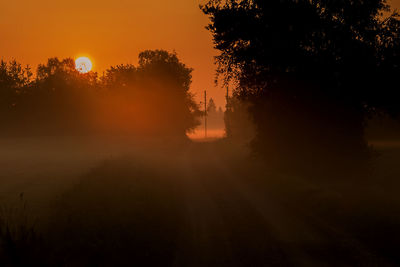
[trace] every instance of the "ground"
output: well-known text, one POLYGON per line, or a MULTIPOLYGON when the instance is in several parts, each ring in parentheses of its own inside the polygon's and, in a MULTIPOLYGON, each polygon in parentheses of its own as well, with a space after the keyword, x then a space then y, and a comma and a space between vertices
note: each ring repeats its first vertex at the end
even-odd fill
POLYGON ((80 266, 91 264, 95 266, 121 265, 188 266, 396 266, 400 259, 396 250, 400 230, 396 227, 400 221, 398 187, 400 148, 396 143, 375 145, 379 153, 363 178, 345 173, 333 180, 331 174, 324 177, 307 177, 269 169, 268 164, 252 157, 246 146, 233 145, 223 140, 208 142, 188 142, 160 147, 160 143, 140 146, 134 142, 116 142, 111 145, 96 141, 47 140, 45 141, 21 140, 4 142, 0 162, 1 199, 3 207, 0 219, 8 221, 10 207, 26 214, 27 220, 11 220, 14 224, 32 228, 39 238, 28 242, 16 233, 11 237, 13 256, 5 255, 8 248, 3 240, 2 260, 11 266, 26 263, 45 263, 49 265, 80 266), (29 207, 21 208, 21 201, 29 207), (23 247, 18 242, 25 242, 23 247))

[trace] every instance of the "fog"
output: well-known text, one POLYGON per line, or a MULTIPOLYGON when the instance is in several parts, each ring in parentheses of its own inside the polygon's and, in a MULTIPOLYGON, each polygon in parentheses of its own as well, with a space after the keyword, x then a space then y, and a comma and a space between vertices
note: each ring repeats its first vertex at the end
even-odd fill
POLYGON ((15 61, 0 61, 0 266, 397 266, 400 262, 398 250, 400 215, 399 179, 400 139, 400 120, 399 91, 392 86, 399 78, 400 14, 385 15, 389 10, 384 1, 313 1, 209 0, 199 7, 209 19, 208 29, 219 53, 216 58, 216 84, 226 93, 225 106, 217 107, 208 88, 200 103, 192 88, 193 69, 180 60, 177 51, 145 50, 138 55, 137 65, 125 64, 111 66, 101 74, 91 71, 82 73, 72 58, 50 58, 34 70, 15 61))
POLYGON ((123 264, 192 266, 197 265, 239 266, 260 265, 266 262, 278 265, 321 265, 328 259, 333 265, 352 264, 365 264, 388 265, 399 260, 394 244, 398 233, 397 225, 400 219, 398 209, 400 202, 397 192, 399 170, 396 164, 400 153, 399 147, 375 147, 381 155, 374 160, 373 171, 368 174, 338 173, 339 178, 328 174, 324 177, 300 176, 274 170, 252 156, 248 146, 223 139, 211 141, 178 141, 119 139, 107 140, 88 138, 65 137, 61 138, 39 138, 2 139, 0 159, 1 177, 1 217, 2 235, 13 247, 3 246, 1 257, 5 262, 22 264, 79 265, 94 264, 104 265, 123 264))

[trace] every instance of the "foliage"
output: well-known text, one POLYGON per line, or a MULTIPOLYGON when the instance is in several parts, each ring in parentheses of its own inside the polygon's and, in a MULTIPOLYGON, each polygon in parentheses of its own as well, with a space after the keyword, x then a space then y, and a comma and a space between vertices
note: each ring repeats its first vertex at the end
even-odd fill
MULTIPOLYGON (((192 70, 180 62, 176 54, 161 50, 152 51, 148 50, 139 54, 139 63, 137 67, 130 65, 120 65, 108 70, 102 80, 102 87, 108 91, 108 99, 114 99, 113 109, 118 113, 113 116, 120 116, 124 117, 131 122, 130 128, 140 132, 144 132, 148 134, 155 134, 184 136, 186 132, 195 128, 198 124, 197 117, 200 113, 191 93, 189 93, 192 75, 192 70)), ((120 124, 115 127, 122 127, 120 124)))
POLYGON ((0 117, 3 122, 2 128, 2 135, 75 135, 98 134, 142 134, 183 136, 197 125, 198 108, 190 92, 191 74, 192 70, 180 62, 176 54, 161 50, 142 52, 139 56, 139 65, 117 65, 108 69, 102 77, 98 78, 97 73, 93 72, 82 74, 77 71, 73 59, 69 58, 61 60, 57 58, 50 58, 46 64, 39 64, 34 79, 29 67, 24 68, 15 61, 8 63, 1 60, 0 67, 0 117))
POLYGON ((36 231, 34 223, 30 217, 30 210, 24 197, 21 192, 18 203, 14 206, 1 205, 0 210, 0 262, 6 266, 22 266, 32 264, 31 260, 38 260, 39 255, 35 255, 39 248, 40 243, 40 238, 36 231))
POLYGON ((29 66, 24 68, 18 63, 14 60, 8 63, 2 60, 0 62, 0 120, 4 122, 7 118, 7 116, 13 116, 15 113, 17 103, 24 92, 24 89, 31 83, 32 73, 29 66))
POLYGON ((218 72, 228 84, 233 79, 237 81, 237 94, 252 103, 251 112, 257 127, 257 137, 254 143, 256 148, 263 153, 268 153, 276 159, 277 153, 294 161, 299 158, 317 159, 320 153, 331 152, 343 155, 367 151, 363 138, 364 118, 378 111, 395 113, 400 111, 394 99, 398 99, 398 91, 389 86, 400 75, 399 62, 399 16, 395 13, 383 20, 384 13, 390 10, 383 0, 358 1, 299 0, 272 1, 250 0, 211 0, 202 7, 203 12, 209 16, 211 21, 208 28, 213 34, 215 46, 221 52, 217 58, 218 72))
POLYGON ((207 104, 207 112, 208 114, 217 112, 217 109, 214 101, 211 97, 209 101, 207 104))
POLYGON ((226 136, 231 139, 235 140, 237 142, 249 143, 254 137, 255 133, 254 125, 252 122, 249 112, 250 103, 245 101, 241 100, 239 96, 235 95, 228 98, 228 101, 224 117, 226 136))

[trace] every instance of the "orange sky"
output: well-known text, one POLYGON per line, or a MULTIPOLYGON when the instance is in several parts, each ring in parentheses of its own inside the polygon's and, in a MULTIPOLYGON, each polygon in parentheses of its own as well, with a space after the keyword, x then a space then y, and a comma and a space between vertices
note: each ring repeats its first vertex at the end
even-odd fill
POLYGON ((204 88, 208 90, 210 96, 216 98, 218 105, 224 106, 224 90, 220 90, 214 86, 214 71, 213 56, 217 54, 213 48, 211 34, 204 28, 207 24, 208 20, 199 9, 200 0, 152 0, 147 1, 127 0, 18 0, 9 1, 0 0, 0 57, 7 60, 14 58, 25 64, 30 64, 36 68, 36 64, 46 62, 47 58, 55 56, 62 58, 83 55, 90 57, 94 64, 94 70, 100 72, 112 65, 123 63, 137 63, 137 57, 139 52, 146 49, 165 49, 171 51, 175 50, 182 61, 194 69, 192 89, 200 100, 204 88))
MULTIPOLYGON (((175 50, 183 62, 195 69, 192 89, 197 95, 197 99, 201 98, 203 90, 207 88, 209 96, 213 97, 219 106, 224 106, 224 89, 214 87, 214 71, 213 56, 218 53, 213 48, 211 35, 204 28, 208 22, 207 17, 203 15, 198 6, 202 0, 80 0, 0 0, 0 57, 6 60, 13 58, 24 64, 30 64, 36 68, 36 64, 46 62, 47 58, 56 56, 61 58, 85 55, 90 57, 94 64, 94 70, 100 72, 112 65, 123 63, 131 63, 136 64, 138 52, 147 49, 165 49, 170 51, 175 50)), ((400 0, 393 0, 395 6, 400 9, 400 0)))

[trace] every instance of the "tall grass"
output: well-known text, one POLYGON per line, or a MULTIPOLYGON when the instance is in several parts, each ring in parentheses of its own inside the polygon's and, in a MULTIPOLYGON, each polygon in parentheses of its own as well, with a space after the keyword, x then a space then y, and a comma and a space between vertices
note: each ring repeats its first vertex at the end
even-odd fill
POLYGON ((26 266, 33 263, 33 259, 37 257, 35 250, 39 248, 40 239, 35 226, 35 222, 32 218, 27 202, 24 198, 24 194, 21 193, 18 200, 15 204, 1 205, 0 208, 0 260, 4 265, 17 266, 26 266))

